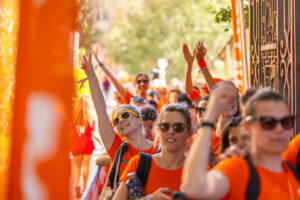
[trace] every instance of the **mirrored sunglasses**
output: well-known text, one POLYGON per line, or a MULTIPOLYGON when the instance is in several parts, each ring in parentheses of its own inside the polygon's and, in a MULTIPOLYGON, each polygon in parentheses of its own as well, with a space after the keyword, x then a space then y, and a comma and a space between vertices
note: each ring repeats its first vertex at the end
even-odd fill
POLYGON ((129 110, 127 111, 126 111, 121 114, 112 120, 112 124, 115 126, 117 126, 119 124, 120 120, 120 118, 124 119, 128 119, 130 116, 130 114, 132 114, 136 116, 137 118, 138 116, 139 115, 129 110))

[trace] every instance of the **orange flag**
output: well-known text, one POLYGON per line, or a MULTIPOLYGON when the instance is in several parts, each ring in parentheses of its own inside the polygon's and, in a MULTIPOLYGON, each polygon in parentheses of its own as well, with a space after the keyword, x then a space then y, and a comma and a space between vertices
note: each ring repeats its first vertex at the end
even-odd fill
POLYGON ((235 62, 234 62, 237 73, 238 87, 241 93, 244 93, 245 83, 245 79, 247 79, 248 78, 244 76, 244 69, 247 63, 244 63, 244 61, 243 56, 247 56, 243 54, 243 50, 244 46, 243 39, 242 33, 243 35, 243 27, 242 23, 244 23, 243 17, 243 13, 241 9, 241 0, 232 0, 232 10, 231 8, 232 13, 233 35, 234 48, 235 62))
POLYGON ((20 3, 20 23, 17 65, 16 72, 16 83, 12 138, 12 143, 11 158, 7 199, 70 199, 70 161, 68 149, 69 123, 72 110, 73 80, 72 68, 73 52, 73 34, 75 30, 76 10, 76 0, 22 0, 20 3))

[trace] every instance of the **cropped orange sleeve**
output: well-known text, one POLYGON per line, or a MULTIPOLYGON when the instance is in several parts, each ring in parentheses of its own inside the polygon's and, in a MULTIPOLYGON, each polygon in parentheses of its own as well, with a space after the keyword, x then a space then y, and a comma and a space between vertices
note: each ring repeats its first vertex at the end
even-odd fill
POLYGON ((283 154, 283 159, 289 162, 295 166, 296 166, 297 162, 297 158, 300 150, 300 132, 290 143, 288 147, 284 153, 283 154))
POLYGON ((223 198, 225 199, 245 199, 245 195, 250 173, 248 169, 248 165, 246 161, 242 158, 238 157, 233 157, 223 161, 214 167, 213 170, 217 170, 222 172, 228 179, 230 183, 230 190, 226 197, 223 198))
POLYGON ((122 99, 122 103, 125 104, 129 104, 131 99, 134 95, 128 90, 127 89, 125 98, 122 99))

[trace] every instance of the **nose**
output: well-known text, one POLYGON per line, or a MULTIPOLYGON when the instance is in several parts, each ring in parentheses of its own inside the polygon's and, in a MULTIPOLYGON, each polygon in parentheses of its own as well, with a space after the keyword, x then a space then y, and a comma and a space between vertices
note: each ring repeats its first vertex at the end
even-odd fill
POLYGON ((283 128, 281 123, 277 123, 274 129, 275 132, 278 133, 282 133, 284 130, 284 128, 283 128))

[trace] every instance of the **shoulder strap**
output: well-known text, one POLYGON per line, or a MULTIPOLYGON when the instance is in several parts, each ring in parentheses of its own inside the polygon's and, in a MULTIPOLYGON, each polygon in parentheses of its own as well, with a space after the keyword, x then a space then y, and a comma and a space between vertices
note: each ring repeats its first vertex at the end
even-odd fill
POLYGON ((250 172, 250 174, 247 188, 246 193, 246 200, 256 200, 258 198, 260 190, 260 182, 258 174, 252 162, 249 158, 246 159, 250 172))
POLYGON ((138 166, 137 172, 137 176, 141 181, 144 188, 145 185, 146 184, 150 169, 152 160, 152 156, 151 155, 140 152, 140 160, 138 166))
POLYGON ((111 189, 112 187, 113 189, 117 182, 118 184, 119 176, 119 169, 120 163, 124 155, 128 150, 128 146, 126 141, 122 142, 118 149, 118 150, 114 158, 114 162, 111 164, 112 168, 109 173, 108 175, 109 181, 109 185, 110 183, 111 189))
POLYGON ((286 161, 284 161, 285 163, 289 168, 295 176, 300 183, 300 175, 298 170, 297 172, 297 169, 290 163, 286 161))

